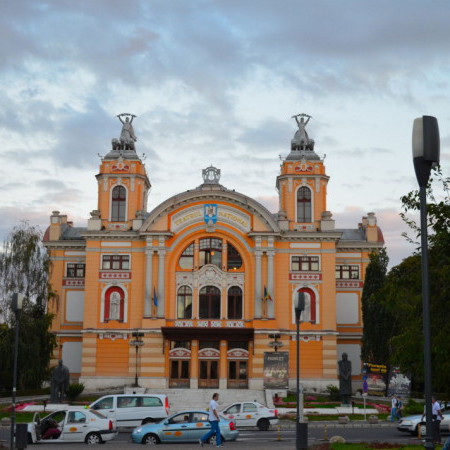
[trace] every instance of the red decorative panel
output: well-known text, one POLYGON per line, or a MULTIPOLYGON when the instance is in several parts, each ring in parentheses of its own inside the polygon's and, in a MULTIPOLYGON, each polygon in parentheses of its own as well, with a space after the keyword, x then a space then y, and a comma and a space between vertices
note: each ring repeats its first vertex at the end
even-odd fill
POLYGON ((296 280, 317 281, 322 280, 322 274, 320 273, 312 273, 308 272, 306 273, 302 273, 298 272, 300 273, 290 273, 289 276, 289 280, 296 281, 296 280))
POLYGON ((100 271, 99 274, 99 278, 102 279, 131 279, 131 272, 106 272, 100 271))

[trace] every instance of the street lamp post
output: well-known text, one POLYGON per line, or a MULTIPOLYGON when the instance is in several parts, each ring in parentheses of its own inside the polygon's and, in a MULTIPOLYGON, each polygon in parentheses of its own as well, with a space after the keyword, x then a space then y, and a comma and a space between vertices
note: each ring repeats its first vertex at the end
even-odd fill
POLYGON ((134 346, 135 347, 136 355, 136 363, 135 378, 135 382, 134 387, 139 387, 138 380, 138 355, 139 347, 143 346, 145 344, 144 343, 141 338, 144 336, 144 332, 133 331, 132 335, 134 339, 130 341, 130 346, 134 346))
POLYGON ((15 315, 15 328, 14 351, 13 374, 12 401, 11 418, 10 441, 10 449, 13 450, 15 441, 15 424, 16 414, 15 410, 16 404, 16 395, 17 373, 18 348, 19 336, 19 327, 20 317, 22 309, 24 297, 22 294, 16 293, 12 297, 12 309, 15 315))
POLYGON ((300 322, 301 314, 305 308, 305 296, 304 292, 299 292, 295 304, 296 332, 296 339, 297 345, 296 349, 297 353, 297 372, 296 389, 297 403, 296 426, 296 449, 307 449, 308 437, 307 423, 301 422, 304 418, 300 416, 300 322))
POLYGON ((412 141, 413 159, 414 167, 419 186, 420 208, 422 287, 423 328, 424 338, 424 376, 425 394, 426 436, 425 448, 430 449, 434 449, 432 430, 432 385, 431 360, 430 304, 429 295, 429 274, 427 224, 426 187, 427 186, 431 170, 434 166, 439 164, 440 154, 440 145, 438 123, 436 118, 431 116, 424 116, 414 120, 412 141))

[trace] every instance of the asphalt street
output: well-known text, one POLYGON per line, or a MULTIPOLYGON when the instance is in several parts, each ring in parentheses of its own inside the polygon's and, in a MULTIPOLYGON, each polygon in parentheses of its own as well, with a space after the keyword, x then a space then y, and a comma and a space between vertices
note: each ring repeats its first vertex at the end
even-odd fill
MULTIPOLYGON (((347 442, 386 442, 404 444, 421 444, 418 439, 408 434, 397 431, 395 426, 385 424, 377 425, 355 424, 344 426, 329 423, 326 428, 321 424, 313 424, 308 431, 308 441, 310 445, 326 442, 330 437, 338 435, 345 438, 347 442)), ((272 430, 266 432, 250 429, 240 429, 240 434, 238 440, 233 442, 226 442, 225 446, 231 448, 258 448, 258 450, 273 449, 293 449, 295 445, 295 430, 284 430, 280 431, 272 430)), ((107 442, 104 448, 119 449, 135 449, 139 447, 131 442, 129 432, 121 432, 113 441, 107 442)), ((200 448, 197 443, 182 443, 178 444, 163 444, 159 447, 161 450, 175 448, 189 449, 200 448)), ((3 445, 8 446, 9 429, 1 428, 0 435, 3 445)), ((54 444, 41 443, 37 446, 29 446, 29 448, 37 447, 39 450, 54 449, 61 447, 54 444)), ((86 449, 86 445, 67 443, 62 446, 72 450, 86 449)))

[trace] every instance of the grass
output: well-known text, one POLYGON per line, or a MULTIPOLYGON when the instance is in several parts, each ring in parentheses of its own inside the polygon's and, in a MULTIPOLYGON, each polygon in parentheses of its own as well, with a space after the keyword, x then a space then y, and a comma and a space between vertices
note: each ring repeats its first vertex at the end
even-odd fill
MULTIPOLYGON (((16 422, 21 423, 28 423, 32 421, 34 414, 35 413, 29 412, 16 412, 16 422)), ((1 411, 0 414, 0 419, 4 418, 5 417, 9 418, 11 414, 9 411, 1 411)))

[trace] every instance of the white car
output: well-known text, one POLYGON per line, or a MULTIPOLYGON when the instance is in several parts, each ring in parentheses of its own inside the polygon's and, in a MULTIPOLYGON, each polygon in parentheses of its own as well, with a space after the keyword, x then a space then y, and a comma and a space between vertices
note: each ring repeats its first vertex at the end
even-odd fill
POLYGON ((275 409, 270 409, 263 405, 255 401, 251 402, 238 402, 227 406, 220 412, 224 417, 235 422, 236 426, 250 427, 257 426, 262 431, 267 431, 271 425, 275 425, 279 423, 278 416, 278 411, 275 409))
POLYGON ((118 427, 134 427, 147 423, 158 422, 168 417, 169 413, 169 404, 168 397, 163 394, 113 394, 104 396, 92 403, 89 407, 93 410, 98 411, 108 418, 116 420, 118 427))
POLYGON ((65 409, 55 411, 41 419, 38 412, 35 414, 32 422, 28 424, 28 443, 33 444, 38 442, 53 444, 69 442, 84 442, 89 445, 102 443, 113 439, 117 434, 116 424, 114 420, 109 419, 96 411, 91 410, 81 407, 75 407, 69 406, 65 409))
MULTIPOLYGON (((409 432, 414 435, 418 435, 420 430, 420 435, 423 436, 426 432, 426 427, 424 421, 422 421, 422 414, 403 417, 399 422, 397 428, 400 432, 401 431, 409 432)), ((443 411, 444 419, 440 423, 440 428, 441 432, 446 432, 450 431, 450 410, 443 411)))

